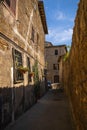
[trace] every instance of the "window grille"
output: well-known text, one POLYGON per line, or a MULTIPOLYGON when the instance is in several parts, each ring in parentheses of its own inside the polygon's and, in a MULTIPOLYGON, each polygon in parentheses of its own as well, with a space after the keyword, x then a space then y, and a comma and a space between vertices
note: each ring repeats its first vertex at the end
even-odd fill
POLYGON ((13 61, 14 75, 14 83, 21 82, 19 81, 23 80, 23 73, 21 73, 18 69, 19 66, 23 66, 22 61, 22 54, 18 51, 14 49, 13 50, 13 61))

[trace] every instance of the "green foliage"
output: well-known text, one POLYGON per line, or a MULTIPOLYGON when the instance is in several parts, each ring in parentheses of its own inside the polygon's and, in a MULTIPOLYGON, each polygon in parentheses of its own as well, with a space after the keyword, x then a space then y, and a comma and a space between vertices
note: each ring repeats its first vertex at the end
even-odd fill
POLYGON ((69 56, 69 52, 67 52, 64 56, 63 60, 66 61, 67 60, 69 56))
POLYGON ((39 79, 38 66, 38 61, 36 59, 34 66, 33 65, 34 78, 34 88, 35 96, 38 97, 40 92, 40 83, 39 79))
POLYGON ((16 68, 21 72, 25 73, 25 72, 29 71, 29 68, 27 67, 20 66, 16 68))
POLYGON ((38 61, 36 59, 34 66, 33 66, 34 78, 34 83, 36 84, 39 80, 38 67, 38 61))
POLYGON ((68 59, 70 52, 71 46, 67 46, 67 52, 64 56, 63 60, 66 61, 68 59))
POLYGON ((70 52, 71 46, 68 45, 67 47, 67 51, 70 52))

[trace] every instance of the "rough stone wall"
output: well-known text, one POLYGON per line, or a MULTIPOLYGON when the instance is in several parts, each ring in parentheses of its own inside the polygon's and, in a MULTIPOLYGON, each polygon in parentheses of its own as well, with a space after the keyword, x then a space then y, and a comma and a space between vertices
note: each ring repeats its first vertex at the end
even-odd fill
POLYGON ((80 2, 78 6, 77 16, 76 16, 74 29, 73 32, 72 45, 69 58, 67 60, 64 64, 64 84, 66 91, 69 95, 71 101, 73 112, 74 115, 77 128, 77 130, 86 130, 87 128, 87 1, 85 0, 80 0, 80 2))
POLYGON ((63 58, 61 58, 61 60, 59 62, 59 81, 62 87, 63 75, 63 58))

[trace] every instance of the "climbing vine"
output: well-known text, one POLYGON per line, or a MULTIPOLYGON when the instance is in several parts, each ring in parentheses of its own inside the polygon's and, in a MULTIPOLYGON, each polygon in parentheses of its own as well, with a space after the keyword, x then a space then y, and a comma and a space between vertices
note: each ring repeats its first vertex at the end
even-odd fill
POLYGON ((68 59, 70 52, 71 46, 67 46, 67 52, 64 56, 63 60, 66 61, 68 59))
POLYGON ((39 76, 38 65, 38 61, 36 59, 34 66, 33 65, 34 78, 34 90, 36 98, 38 98, 40 95, 40 85, 39 76))

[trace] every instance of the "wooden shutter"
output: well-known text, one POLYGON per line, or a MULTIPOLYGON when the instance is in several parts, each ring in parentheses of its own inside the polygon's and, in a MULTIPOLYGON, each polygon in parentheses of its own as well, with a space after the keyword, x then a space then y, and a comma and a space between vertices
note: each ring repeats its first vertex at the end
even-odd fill
POLYGON ((16 0, 11 0, 11 6, 10 7, 13 13, 15 14, 16 12, 16 0))

